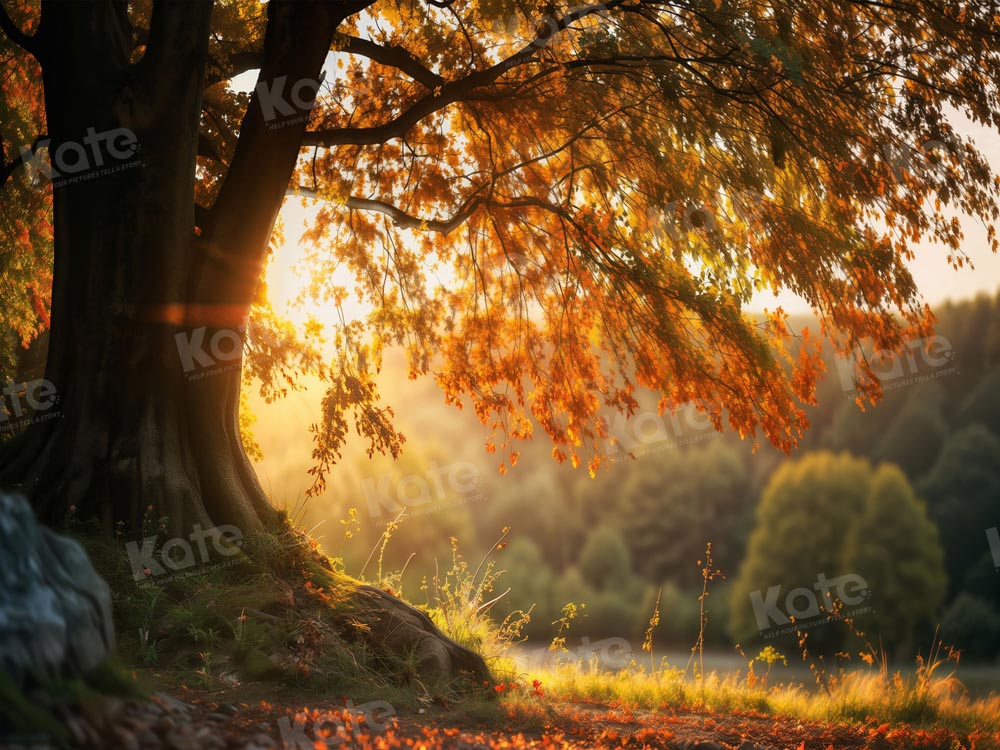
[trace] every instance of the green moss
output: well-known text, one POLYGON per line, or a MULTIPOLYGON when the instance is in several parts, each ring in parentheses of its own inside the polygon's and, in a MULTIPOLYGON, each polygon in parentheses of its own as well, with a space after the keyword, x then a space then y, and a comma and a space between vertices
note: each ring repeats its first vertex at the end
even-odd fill
POLYGON ((17 735, 27 740, 33 737, 43 736, 58 743, 68 743, 71 738, 70 729, 51 710, 58 706, 79 706, 95 703, 106 697, 143 699, 146 695, 115 661, 109 659, 80 678, 54 681, 43 680, 36 677, 28 678, 34 687, 27 695, 15 684, 9 675, 0 672, 0 733, 6 736, 17 735))
POLYGON ((280 680, 283 676, 283 670, 262 652, 256 649, 251 649, 244 656, 240 665, 241 674, 246 680, 271 682, 280 680))
POLYGON ((0 729, 4 735, 22 735, 27 738, 36 735, 41 735, 52 738, 60 742, 68 742, 70 738, 69 728, 52 713, 34 701, 28 699, 18 688, 7 674, 0 672, 0 729))

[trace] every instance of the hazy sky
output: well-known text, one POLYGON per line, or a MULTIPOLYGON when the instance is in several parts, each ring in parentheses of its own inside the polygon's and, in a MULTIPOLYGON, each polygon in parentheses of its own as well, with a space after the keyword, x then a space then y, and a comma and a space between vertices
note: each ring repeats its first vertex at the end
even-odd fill
MULTIPOLYGON (((965 238, 963 248, 975 267, 955 270, 947 263, 947 248, 924 243, 917 250, 915 259, 910 267, 918 286, 927 302, 933 307, 949 299, 957 300, 974 296, 983 290, 992 296, 1000 287, 1000 255, 994 254, 988 249, 985 226, 965 217, 961 217, 965 238)), ((965 122, 960 126, 957 117, 952 123, 961 135, 973 137, 977 146, 989 160, 995 173, 1000 173, 1000 133, 965 122)), ((780 304, 788 312, 808 312, 808 306, 793 294, 783 294, 776 300, 772 293, 757 295, 752 306, 773 308, 780 304)))

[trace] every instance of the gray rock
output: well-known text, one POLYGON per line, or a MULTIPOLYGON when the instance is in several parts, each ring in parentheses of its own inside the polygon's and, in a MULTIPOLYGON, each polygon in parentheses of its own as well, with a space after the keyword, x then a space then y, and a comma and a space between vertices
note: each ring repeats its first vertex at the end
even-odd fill
POLYGON ((71 678, 87 673, 107 659, 115 646, 110 589, 95 571, 82 547, 76 542, 38 524, 28 503, 22 496, 0 493, 0 671, 6 672, 22 688, 29 672, 48 680, 71 678))
POLYGON ((191 705, 183 702, 166 693, 160 692, 153 693, 153 698, 161 707, 170 713, 185 715, 189 715, 193 709, 191 705))

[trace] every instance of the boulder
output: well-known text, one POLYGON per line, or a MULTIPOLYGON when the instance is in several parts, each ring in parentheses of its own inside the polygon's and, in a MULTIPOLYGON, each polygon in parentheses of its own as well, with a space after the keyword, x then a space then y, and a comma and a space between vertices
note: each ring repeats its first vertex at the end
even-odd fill
POLYGON ((27 500, 22 496, 0 492, 0 671, 12 680, 16 687, 23 689, 31 678, 52 681, 83 676, 108 659, 114 647, 111 592, 105 581, 97 574, 80 544, 38 524, 27 500))

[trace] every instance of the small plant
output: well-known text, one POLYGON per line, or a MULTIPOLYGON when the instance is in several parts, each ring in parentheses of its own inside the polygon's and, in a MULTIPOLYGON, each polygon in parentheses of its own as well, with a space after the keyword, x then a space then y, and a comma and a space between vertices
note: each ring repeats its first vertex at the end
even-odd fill
POLYGON ((918 653, 916 660, 916 683, 917 691, 923 694, 931 694, 943 684, 950 688, 955 686, 957 681, 952 673, 943 678, 935 677, 935 673, 944 665, 951 663, 957 666, 960 660, 961 652, 953 646, 944 644, 940 639, 938 626, 935 631, 927 659, 918 653))
POLYGON ((344 528, 343 538, 338 555, 330 560, 338 572, 345 573, 344 554, 347 543, 360 530, 360 521, 358 517, 358 509, 353 507, 348 509, 348 517, 339 521, 344 528))
MULTIPOLYGON (((376 552, 378 552, 377 569, 375 584, 382 588, 389 588, 389 593, 401 596, 401 592, 393 591, 386 580, 383 568, 385 550, 395 531, 400 526, 406 512, 404 508, 392 521, 387 523, 385 528, 379 539, 373 547, 365 563, 358 574, 358 578, 364 580, 364 573, 376 552)), ((393 576, 394 580, 401 582, 405 567, 393 576)))
POLYGON ((214 662, 214 655, 210 650, 199 652, 199 657, 201 661, 201 666, 195 672, 201 682, 206 686, 214 682, 215 678, 213 674, 214 662))
POLYGON ((210 627, 203 629, 193 624, 189 624, 187 628, 188 634, 196 645, 210 647, 210 648, 218 646, 220 642, 220 633, 215 629, 210 627))
POLYGON ((662 588, 658 591, 653 613, 649 621, 642 646, 642 651, 648 651, 650 655, 650 674, 655 672, 653 649, 653 633, 660 621, 660 615, 659 606, 662 593, 662 588))
POLYGON ((581 613, 586 608, 586 604, 582 603, 578 605, 571 602, 564 605, 561 611, 563 615, 551 624, 558 625, 558 631, 549 646, 549 651, 567 651, 565 633, 567 633, 573 621, 578 618, 582 618, 581 613))
POLYGON ((748 687, 752 689, 758 687, 766 689, 771 669, 775 664, 780 663, 785 666, 788 666, 787 658, 780 652, 769 645, 763 648, 754 659, 750 660, 748 667, 747 683, 748 687), (763 675, 758 677, 754 672, 754 664, 758 662, 764 664, 766 668, 763 675))
POLYGON ((699 602, 699 631, 697 641, 691 650, 691 654, 685 672, 691 668, 696 656, 698 666, 697 675, 704 691, 704 649, 705 635, 708 623, 708 611, 706 607, 706 601, 709 595, 709 582, 718 578, 726 579, 721 569, 713 569, 712 544, 709 540, 706 544, 705 561, 698 561, 701 571, 703 583, 702 591, 698 598, 699 602))
POLYGON ((452 555, 451 568, 442 576, 436 573, 429 584, 425 581, 421 587, 427 597, 427 607, 432 618, 449 637, 478 652, 495 667, 500 666, 513 646, 523 641, 523 629, 530 621, 532 607, 527 612, 514 611, 497 624, 490 616, 490 610, 510 592, 509 588, 498 595, 493 595, 497 584, 504 571, 498 570, 494 561, 490 559, 494 553, 506 548, 505 540, 511 529, 504 526, 499 537, 492 545, 472 572, 458 549, 458 539, 451 537, 452 555))
POLYGON ((149 667, 156 666, 158 659, 158 653, 156 645, 156 640, 151 640, 148 628, 139 628, 138 632, 137 657, 140 664, 149 667))
POLYGON ((249 643, 246 611, 243 608, 240 615, 237 619, 234 631, 234 637, 237 653, 246 653, 253 645, 249 643))

